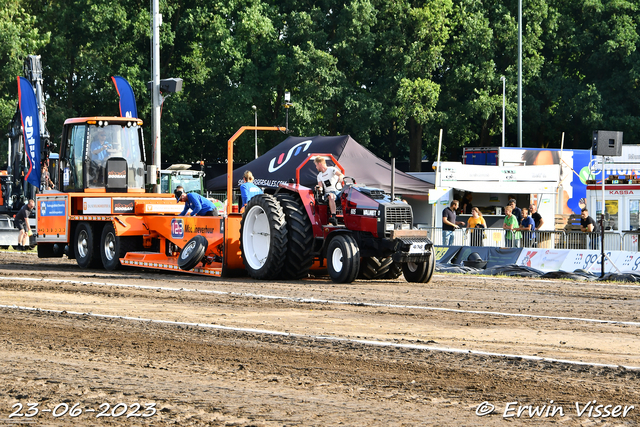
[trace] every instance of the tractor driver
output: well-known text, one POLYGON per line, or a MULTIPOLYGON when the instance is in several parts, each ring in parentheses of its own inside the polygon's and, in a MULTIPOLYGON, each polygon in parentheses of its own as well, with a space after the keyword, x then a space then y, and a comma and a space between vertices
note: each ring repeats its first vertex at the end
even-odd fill
POLYGON ((110 155, 109 151, 112 147, 112 144, 107 140, 107 136, 104 129, 100 129, 97 134, 95 139, 92 142, 90 147, 91 153, 90 178, 90 182, 92 186, 100 186, 104 185, 104 170, 106 162, 110 155))
POLYGON ((112 144, 107 141, 107 136, 105 130, 100 130, 96 138, 91 145, 91 151, 93 160, 100 164, 104 164, 109 156, 108 149, 112 148, 112 144))
POLYGON ((184 192, 184 188, 181 186, 177 186, 174 192, 177 202, 185 202, 185 206, 183 210, 178 216, 185 216, 191 208, 191 216, 218 216, 218 211, 214 204, 206 198, 196 193, 188 193, 184 192))
POLYGON ((338 168, 334 167, 328 167, 324 158, 318 155, 315 159, 315 165, 318 172, 318 183, 317 187, 324 186, 325 197, 327 198, 331 214, 329 221, 332 225, 337 225, 336 210, 336 196, 338 195, 339 191, 336 186, 339 181, 344 186, 344 176, 338 168))

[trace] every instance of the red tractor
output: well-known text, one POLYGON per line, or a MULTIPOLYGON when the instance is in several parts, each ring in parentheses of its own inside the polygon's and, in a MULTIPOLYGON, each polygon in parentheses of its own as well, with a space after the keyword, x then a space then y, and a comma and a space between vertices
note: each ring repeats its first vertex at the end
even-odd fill
POLYGON ((434 271, 435 261, 432 242, 428 239, 426 230, 414 230, 412 208, 406 203, 392 199, 381 190, 357 185, 352 178, 345 177, 350 183, 345 184, 336 201, 338 212, 338 225, 328 225, 328 206, 319 190, 300 185, 300 170, 310 160, 320 155, 330 160, 344 173, 344 169, 331 154, 312 154, 297 168, 295 181, 282 185, 272 194, 262 194, 254 197, 246 204, 241 223, 240 244, 243 262, 250 276, 256 279, 298 279, 306 277, 311 269, 327 269, 332 280, 339 283, 350 283, 358 277, 369 279, 394 279, 403 274, 408 282, 430 282, 434 271))

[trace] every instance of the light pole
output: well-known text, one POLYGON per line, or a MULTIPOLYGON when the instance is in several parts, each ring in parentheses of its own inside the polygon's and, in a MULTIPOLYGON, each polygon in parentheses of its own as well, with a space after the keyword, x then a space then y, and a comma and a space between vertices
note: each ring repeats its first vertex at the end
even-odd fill
POLYGON ((286 117, 285 128, 288 133, 288 123, 289 109, 292 105, 291 100, 291 96, 290 92, 286 91, 284 95, 285 104, 284 104, 286 111, 286 117))
POLYGON ((505 113, 506 97, 505 93, 506 85, 506 79, 503 75, 500 79, 502 81, 503 87, 503 92, 502 113, 502 147, 505 147, 505 113))
MULTIPOLYGON (((257 130, 256 128, 255 130, 255 159, 259 158, 258 157, 258 145, 257 134, 257 130)), ((252 105, 252 108, 254 112, 254 119, 255 127, 257 128, 257 107, 254 105, 252 105)))
POLYGON ((518 3, 518 130, 517 128, 518 136, 518 147, 522 148, 522 0, 519 0, 518 3))

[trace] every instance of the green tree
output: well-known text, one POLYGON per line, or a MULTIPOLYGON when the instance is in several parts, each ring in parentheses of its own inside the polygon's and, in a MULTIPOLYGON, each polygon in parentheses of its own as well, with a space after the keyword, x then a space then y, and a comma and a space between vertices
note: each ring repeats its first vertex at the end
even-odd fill
MULTIPOLYGON (((50 43, 41 51, 44 73, 44 89, 48 96, 47 107, 49 118, 48 127, 54 137, 60 134, 64 120, 69 117, 100 115, 118 115, 118 97, 110 77, 118 74, 129 80, 139 101, 146 92, 145 85, 149 75, 149 11, 140 9, 137 3, 130 1, 117 2, 85 0, 81 1, 57 0, 45 3, 27 0, 27 5, 32 15, 37 16, 38 26, 51 34, 50 43)), ((139 107, 145 110, 145 102, 138 102, 139 107)))
MULTIPOLYGON (((16 0, 0 0, 0 123, 6 128, 16 111, 18 103, 17 92, 17 76, 23 76, 24 59, 29 55, 37 53, 49 41, 49 33, 42 33, 36 25, 35 17, 31 15, 21 6, 21 2, 16 0)), ((3 138, 0 150, 0 165, 6 164, 7 159, 6 138, 3 138)))
POLYGON ((596 129, 620 130, 625 132, 625 143, 638 143, 640 127, 640 106, 638 94, 640 64, 638 50, 640 36, 638 31, 639 9, 637 3, 626 1, 599 1, 583 0, 563 1, 557 0, 549 3, 553 14, 552 25, 543 32, 541 53, 545 60, 542 76, 529 87, 532 98, 536 100, 533 117, 528 117, 529 134, 538 146, 543 146, 549 142, 559 141, 561 132, 566 132, 565 146, 572 148, 586 148, 590 146, 591 132, 596 129))

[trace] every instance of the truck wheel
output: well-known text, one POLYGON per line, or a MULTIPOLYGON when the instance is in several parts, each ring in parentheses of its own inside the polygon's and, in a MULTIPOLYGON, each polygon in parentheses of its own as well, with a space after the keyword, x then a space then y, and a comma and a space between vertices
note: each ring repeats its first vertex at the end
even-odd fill
POLYGON ((80 222, 76 228, 74 242, 74 251, 78 265, 82 268, 98 268, 102 267, 102 261, 100 256, 99 241, 95 239, 94 228, 93 224, 85 222, 80 222))
POLYGON ((409 282, 428 283, 432 278, 435 268, 435 257, 432 249, 430 252, 428 261, 417 263, 407 262, 402 265, 402 269, 405 279, 409 282))
POLYGON ((287 230, 283 210, 275 197, 267 194, 261 194, 251 198, 247 204, 241 221, 240 240, 241 253, 244 264, 250 277, 259 280, 265 280, 276 279, 280 274, 286 258, 287 248, 287 230))
POLYGON ((121 268, 120 259, 124 257, 129 252, 134 252, 137 248, 137 241, 135 237, 127 237, 117 236, 114 227, 112 223, 109 223, 103 227, 100 244, 100 254, 104 268, 107 270, 115 270, 121 268))
POLYGON ((301 201, 298 197, 288 194, 278 194, 276 197, 282 208, 285 216, 287 232, 287 250, 285 259, 281 274, 282 279, 291 279, 295 280, 307 277, 310 268, 313 263, 313 229, 307 213, 301 201))
POLYGON ((181 251, 178 261, 179 268, 183 270, 190 270, 199 264, 205 255, 206 250, 208 246, 208 241, 204 236, 198 235, 190 239, 181 251))
POLYGON ((360 278, 372 280, 377 279, 386 279, 392 265, 393 265, 393 261, 391 257, 382 258, 374 257, 363 257, 361 260, 360 271, 358 277, 360 278))
POLYGON ((327 266, 330 277, 334 282, 341 283, 352 283, 356 278, 359 270, 360 260, 359 248, 353 237, 349 235, 340 234, 332 239, 329 243, 327 251, 327 266))

